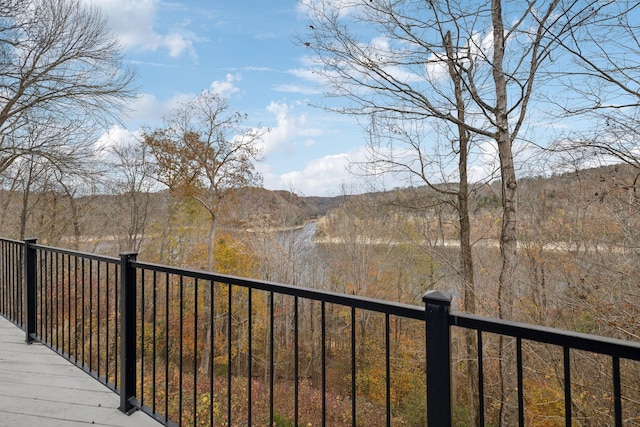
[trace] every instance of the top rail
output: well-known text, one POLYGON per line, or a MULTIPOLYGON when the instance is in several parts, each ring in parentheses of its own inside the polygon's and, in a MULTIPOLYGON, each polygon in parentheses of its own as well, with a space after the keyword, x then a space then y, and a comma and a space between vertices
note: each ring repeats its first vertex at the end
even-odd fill
POLYGON ((605 355, 618 357, 630 360, 640 361, 640 343, 636 342, 553 328, 475 315, 460 313, 452 313, 449 317, 449 324, 454 326, 532 341, 596 353, 605 355))
POLYGON ((224 283, 257 290, 265 291, 329 303, 372 311, 411 319, 424 320, 425 316, 425 310, 423 306, 412 305, 352 295, 348 295, 329 291, 301 287, 266 281, 244 278, 236 276, 220 274, 197 270, 176 268, 147 262, 132 261, 131 266, 136 268, 188 277, 207 281, 224 283))
MULTIPOLYGON (((92 260, 102 262, 113 264, 120 264, 120 258, 116 257, 97 254, 88 252, 78 251, 62 248, 49 246, 35 243, 37 244, 29 244, 34 249, 44 251, 50 253, 63 255, 67 255, 88 260, 92 260)), ((17 241, 16 243, 23 244, 25 242, 17 241)))

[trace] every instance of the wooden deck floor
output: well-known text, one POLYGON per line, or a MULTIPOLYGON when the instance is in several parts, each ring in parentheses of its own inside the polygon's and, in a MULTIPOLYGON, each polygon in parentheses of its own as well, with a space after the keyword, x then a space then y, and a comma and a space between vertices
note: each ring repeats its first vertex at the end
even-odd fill
POLYGON ((128 416, 118 410, 119 396, 42 344, 26 344, 24 332, 7 320, 0 316, 0 427, 21 427, 25 426, 50 427, 106 426, 119 427, 157 427, 161 425, 141 411, 128 416))

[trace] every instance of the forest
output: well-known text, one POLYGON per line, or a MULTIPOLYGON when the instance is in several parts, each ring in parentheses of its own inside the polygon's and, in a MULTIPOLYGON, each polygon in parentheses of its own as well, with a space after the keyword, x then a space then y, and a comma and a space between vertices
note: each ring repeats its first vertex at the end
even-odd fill
MULTIPOLYGON (((426 187, 328 197, 302 197, 289 192, 250 188, 239 189, 225 199, 216 236, 215 271, 252 278, 418 305, 425 290, 436 289, 454 292, 454 310, 463 310, 458 237, 459 228, 455 210, 442 194, 426 187)), ((516 307, 512 320, 612 337, 636 340, 640 331, 638 295, 638 201, 636 195, 637 170, 623 164, 568 172, 548 177, 530 177, 521 179, 521 220, 516 307)), ((191 199, 164 192, 83 195, 76 197, 41 186, 25 201, 25 192, 3 190, 0 223, 5 237, 38 236, 38 243, 112 255, 135 248, 143 261, 206 270, 209 220, 208 212, 191 199)), ((472 245, 475 264, 477 314, 497 317, 496 289, 499 260, 499 181, 478 187, 472 196, 472 245)), ((531 362, 530 380, 535 394, 526 395, 534 409, 527 416, 532 425, 562 425, 561 385, 553 386, 541 379, 556 375, 545 360, 558 357, 556 349, 542 348, 531 349, 540 360, 531 362)), ((575 361, 580 367, 580 397, 573 400, 579 425, 601 425, 611 415, 603 401, 607 388, 599 374, 600 360, 575 361)), ((422 374, 410 375, 423 342, 404 337, 406 380, 397 391, 399 402, 423 387, 422 374)), ((459 366, 456 417, 459 425, 468 425, 466 374, 463 367, 466 354, 459 336, 454 343, 454 356, 459 366)), ((404 402, 398 410, 397 425, 420 425, 423 404, 404 402)), ((379 402, 381 390, 374 380, 378 368, 372 359, 362 381, 364 399, 379 402), (372 382, 365 386, 367 374, 372 382)), ((631 402, 639 391, 629 378, 626 393, 631 402)), ((630 409, 626 421, 632 426, 640 420, 637 410, 630 409)), ((365 322, 373 332, 379 320, 372 317, 365 322)), ((332 374, 339 383, 345 379, 337 366, 332 374)), ((497 420, 496 406, 489 405, 489 419, 497 420)), ((378 348, 373 333, 368 349, 378 348)), ((373 409, 360 418, 366 422, 368 416, 376 416, 373 409)), ((488 397, 498 392, 489 388, 488 397)))

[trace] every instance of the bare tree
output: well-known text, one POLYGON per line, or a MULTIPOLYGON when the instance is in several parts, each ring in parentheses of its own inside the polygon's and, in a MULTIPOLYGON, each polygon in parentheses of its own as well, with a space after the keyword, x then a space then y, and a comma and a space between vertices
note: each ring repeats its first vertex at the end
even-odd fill
MULTIPOLYGON (((459 179, 460 187, 453 193, 459 210, 467 209, 469 156, 478 150, 478 144, 492 145, 497 152, 501 182, 502 220, 500 243, 502 265, 499 273, 498 310, 501 318, 512 318, 517 260, 517 182, 513 146, 526 136, 526 126, 532 100, 543 89, 541 77, 547 78, 560 68, 551 56, 570 35, 570 30, 589 23, 588 17, 602 13, 609 2, 565 2, 558 0, 519 2, 474 2, 458 0, 416 2, 387 0, 348 1, 308 0, 306 4, 310 23, 308 34, 300 40, 312 51, 317 62, 316 73, 326 78, 329 95, 346 99, 351 103, 325 105, 329 109, 363 118, 371 123, 370 132, 387 145, 376 144, 372 150, 371 171, 378 172, 404 173, 407 178, 430 184, 443 172, 459 179), (445 126, 447 130, 447 144, 435 144, 434 133, 445 126), (458 164, 458 173, 451 173, 448 161, 458 164)), ((515 425, 514 397, 503 395, 502 425, 515 425)), ((461 245, 469 254, 465 218, 461 216, 461 245)), ((472 280, 471 271, 463 257, 462 271, 466 271, 464 280, 472 280)), ((508 382, 513 378, 506 365, 502 370, 503 381, 508 382)), ((515 390, 514 384, 505 384, 502 390, 515 390)))
POLYGON ((25 239, 27 231, 29 217, 34 214, 38 210, 44 210, 41 205, 39 209, 34 207, 47 193, 51 176, 51 170, 50 165, 42 165, 30 158, 25 157, 15 169, 16 174, 15 179, 20 183, 21 197, 21 206, 19 218, 19 239, 25 239))
MULTIPOLYGON (((536 74, 556 44, 553 35, 572 23, 568 13, 556 17, 558 2, 513 7, 503 12, 501 2, 469 3, 462 1, 430 2, 421 3, 380 1, 362 2, 309 2, 310 34, 306 43, 316 54, 319 66, 314 71, 326 77, 331 95, 345 97, 352 101, 350 105, 328 106, 332 110, 368 118, 376 140, 371 152, 372 171, 398 173, 403 172, 407 178, 432 185, 439 178, 459 178, 462 188, 468 185, 469 156, 478 143, 494 142, 498 152, 502 182, 503 218, 502 242, 504 263, 501 283, 511 282, 515 266, 516 177, 513 161, 513 146, 527 117, 528 103, 536 86, 536 74), (355 29, 366 24, 377 30, 375 38, 364 39, 372 33, 355 29), (429 135, 435 131, 447 136, 438 145, 438 136, 429 135), (451 170, 450 162, 458 163, 457 170, 451 170), (510 24, 505 27, 507 17, 510 24)), ((508 318, 511 304, 505 300, 503 315, 508 318)))
MULTIPOLYGON (((231 112, 228 99, 209 91, 204 91, 192 101, 180 106, 170 117, 166 118, 164 128, 144 134, 144 143, 149 149, 155 160, 157 179, 164 184, 176 195, 193 199, 205 209, 209 216, 209 232, 207 238, 208 252, 207 269, 214 270, 215 233, 222 200, 230 194, 232 190, 259 184, 262 178, 255 172, 253 162, 259 159, 262 137, 269 130, 265 128, 242 129, 241 125, 247 116, 237 112, 231 112)), ((201 368, 207 373, 210 366, 209 344, 202 353, 201 368)), ((210 289, 205 297, 205 310, 210 310, 210 289)), ((208 325, 207 340, 211 339, 212 325, 208 325)))
POLYGON ((563 71, 560 88, 567 97, 578 101, 570 104, 559 104, 561 117, 581 120, 585 120, 585 125, 559 136, 558 141, 548 150, 555 155, 560 152, 567 155, 560 166, 575 166, 571 162, 580 167, 617 162, 627 163, 640 171, 640 157, 637 150, 640 120, 638 113, 640 104, 640 26, 637 22, 637 15, 640 11, 640 3, 633 1, 618 1, 599 5, 583 18, 589 24, 569 29, 571 36, 559 39, 560 46, 570 55, 572 65, 563 71))
POLYGON ((158 180, 176 194, 194 199, 208 212, 210 219, 207 269, 213 269, 215 236, 215 232, 221 200, 230 194, 230 190, 256 185, 261 182, 261 177, 255 172, 253 162, 259 159, 262 137, 269 130, 265 128, 242 129, 241 124, 247 118, 244 114, 229 111, 229 100, 209 91, 204 91, 192 101, 182 105, 170 116, 166 118, 164 128, 146 132, 144 136, 144 142, 155 159, 156 175, 158 180))
MULTIPOLYGON (((637 220, 640 209, 640 154, 638 147, 640 132, 640 27, 637 17, 640 12, 640 3, 622 0, 599 5, 583 18, 589 24, 570 29, 570 37, 559 39, 560 46, 571 57, 571 66, 564 71, 559 89, 578 101, 568 105, 561 104, 560 117, 583 121, 583 126, 561 134, 547 152, 559 170, 575 170, 604 165, 617 164, 612 174, 603 173, 592 180, 598 184, 588 183, 586 188, 595 187, 599 189, 589 195, 610 211, 607 221, 596 230, 612 227, 624 230, 624 236, 617 244, 624 248, 624 255, 613 253, 607 254, 612 258, 602 261, 590 256, 588 266, 581 266, 581 270, 590 272, 588 282, 590 289, 580 289, 579 295, 599 295, 600 285, 596 277, 614 270, 619 276, 606 289, 606 298, 614 298, 616 307, 626 306, 631 313, 639 309, 634 301, 636 290, 626 282, 626 277, 633 277, 634 273, 629 274, 638 264, 637 251, 625 249, 635 247, 637 239, 637 220)), ((618 322, 612 311, 605 308, 603 318, 607 318, 606 323, 625 326, 620 328, 627 338, 636 336, 634 316, 630 315, 626 322, 618 322)), ((586 304, 581 297, 575 305, 586 304)))
POLYGON ((148 147, 143 144, 130 145, 123 143, 112 148, 113 156, 112 167, 115 175, 109 178, 108 184, 115 203, 107 207, 110 222, 115 229, 119 231, 124 237, 120 239, 120 250, 127 250, 140 251, 150 217, 150 210, 151 196, 154 182, 152 174, 152 166, 148 147))
POLYGON ((63 130, 70 127, 82 128, 87 132, 85 141, 118 116, 124 101, 132 96, 133 70, 123 66, 122 54, 115 38, 111 33, 104 16, 97 7, 87 5, 79 0, 15 0, 0 2, 1 21, 0 32, 0 171, 4 170, 17 158, 25 154, 46 156, 51 160, 69 150, 60 150, 60 144, 51 138, 36 144, 25 144, 25 137, 33 127, 63 130))
POLYGON ((16 141, 22 148, 21 153, 8 163, 0 173, 3 177, 20 184, 22 203, 19 236, 24 239, 26 233, 35 233, 40 238, 52 243, 59 240, 68 230, 67 219, 73 222, 74 248, 78 247, 80 230, 79 225, 79 216, 81 212, 76 208, 74 197, 68 191, 75 191, 81 182, 89 181, 95 169, 93 145, 84 141, 86 134, 82 129, 73 124, 62 127, 48 121, 27 123, 19 133, 7 135, 4 141, 16 141), (73 212, 63 209, 61 205, 68 202, 73 212), (36 214, 36 210, 40 215, 40 221, 35 221, 36 214), (49 206, 59 202, 59 206, 49 206), (68 212, 70 217, 64 217, 68 212))

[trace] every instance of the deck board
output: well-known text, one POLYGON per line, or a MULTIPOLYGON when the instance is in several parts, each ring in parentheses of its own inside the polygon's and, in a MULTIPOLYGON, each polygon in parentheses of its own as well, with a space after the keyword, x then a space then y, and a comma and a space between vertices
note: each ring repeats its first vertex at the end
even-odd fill
POLYGON ((0 427, 18 427, 29 426, 52 427, 104 426, 117 427, 157 427, 161 425, 143 412, 136 412, 128 416, 118 410, 119 396, 90 376, 45 346, 38 343, 26 344, 24 331, 0 316, 0 427))

